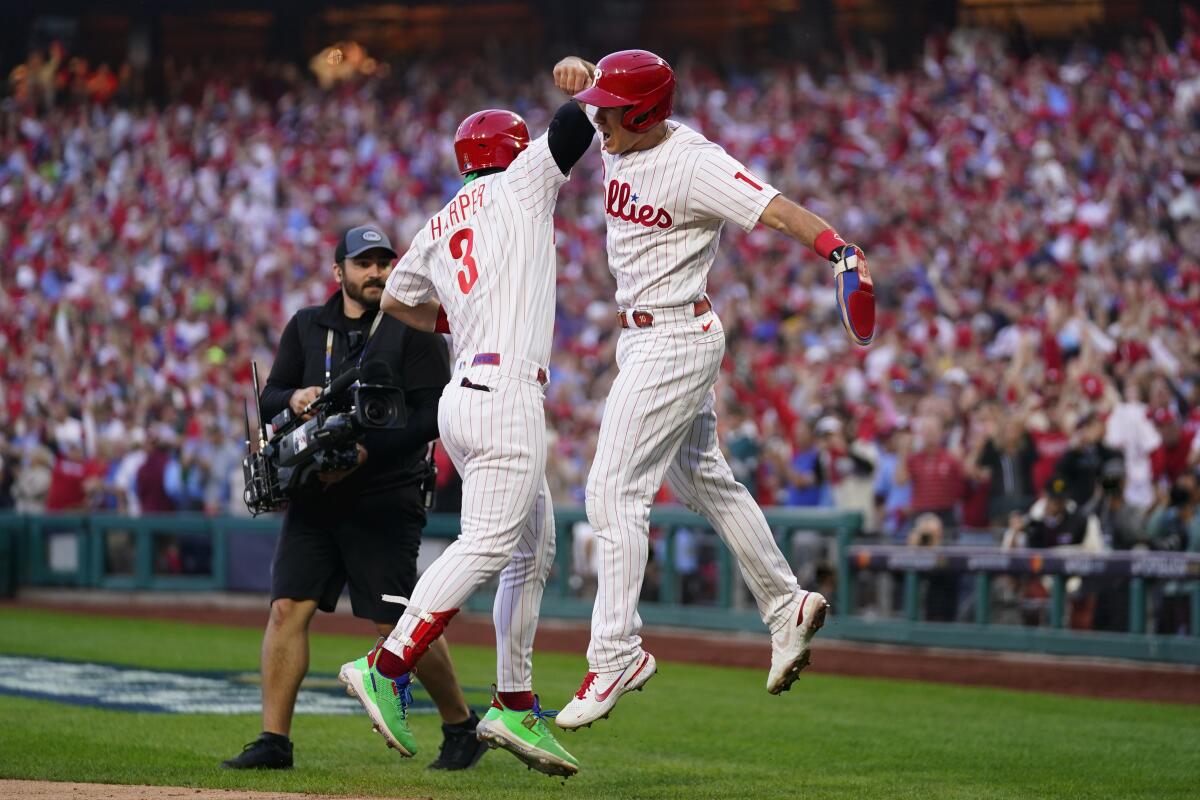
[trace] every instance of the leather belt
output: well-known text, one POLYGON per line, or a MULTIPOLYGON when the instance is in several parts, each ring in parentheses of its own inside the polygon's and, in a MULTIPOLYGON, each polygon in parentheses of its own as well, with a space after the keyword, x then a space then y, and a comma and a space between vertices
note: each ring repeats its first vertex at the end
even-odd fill
MULTIPOLYGON (((655 318, 652 312, 643 310, 623 311, 617 313, 619 322, 622 328, 628 328, 632 325, 639 328, 653 327, 655 318)), ((713 308, 708 296, 692 303, 693 317, 699 317, 709 312, 713 308)), ((678 308, 686 308, 685 305, 678 308)))
MULTIPOLYGON (((485 365, 501 367, 501 354, 497 353, 476 353, 471 362, 471 366, 485 365)), ((535 379, 538 383, 544 386, 548 383, 548 377, 545 369, 539 366, 536 369, 535 379)), ((527 363, 524 359, 517 359, 516 361, 527 363)))

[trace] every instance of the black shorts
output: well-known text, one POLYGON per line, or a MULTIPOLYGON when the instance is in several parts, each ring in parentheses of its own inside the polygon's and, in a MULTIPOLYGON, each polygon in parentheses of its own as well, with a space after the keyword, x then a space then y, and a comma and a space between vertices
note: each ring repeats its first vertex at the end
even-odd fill
POLYGON ((271 577, 271 599, 317 600, 319 610, 333 612, 344 587, 348 583, 353 615, 379 623, 396 623, 403 611, 403 606, 381 601, 383 593, 408 597, 415 586, 420 537, 426 517, 419 483, 348 500, 314 494, 314 500, 292 501, 286 512, 273 559, 271 577))

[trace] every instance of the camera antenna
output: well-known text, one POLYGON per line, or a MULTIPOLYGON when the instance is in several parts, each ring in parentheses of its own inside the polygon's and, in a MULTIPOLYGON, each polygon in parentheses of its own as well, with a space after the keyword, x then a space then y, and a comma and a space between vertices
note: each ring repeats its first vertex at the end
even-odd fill
MULTIPOLYGON (((256 361, 252 360, 251 365, 254 390, 254 396, 256 408, 256 414, 259 425, 259 449, 265 448, 266 443, 266 427, 262 415, 260 397, 260 390, 258 373, 256 361)), ((249 440, 249 433, 247 437, 249 440)))
POLYGON ((248 403, 243 396, 243 406, 245 430, 245 444, 248 456, 253 454, 251 434, 250 424, 248 412, 248 403))

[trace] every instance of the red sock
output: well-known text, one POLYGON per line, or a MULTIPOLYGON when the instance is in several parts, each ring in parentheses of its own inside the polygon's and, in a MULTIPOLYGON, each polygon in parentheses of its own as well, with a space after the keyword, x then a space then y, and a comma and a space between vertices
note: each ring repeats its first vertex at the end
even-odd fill
POLYGON ((499 700, 506 709, 518 711, 527 711, 532 709, 534 699, 531 691, 519 691, 517 692, 498 692, 499 700))
POLYGON ((384 647, 380 647, 376 654, 374 666, 382 676, 394 680, 406 674, 410 669, 403 659, 384 647))

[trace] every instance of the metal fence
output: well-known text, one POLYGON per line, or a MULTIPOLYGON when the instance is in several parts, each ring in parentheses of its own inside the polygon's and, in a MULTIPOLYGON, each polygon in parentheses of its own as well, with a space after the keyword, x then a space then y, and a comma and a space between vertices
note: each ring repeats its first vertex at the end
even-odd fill
MULTIPOLYGON (((150 591, 227 591, 263 590, 280 521, 276 515, 256 519, 185 514, 148 515, 136 517, 102 514, 78 515, 6 515, 0 515, 0 551, 10 541, 17 584, 150 591)), ((723 546, 712 547, 715 590, 704 604, 684 605, 682 576, 678 574, 675 550, 682 532, 708 529, 704 519, 684 509, 655 507, 650 520, 661 540, 654 601, 643 604, 642 615, 646 622, 722 629, 761 628, 759 616, 745 595, 728 551, 723 546)), ((557 544, 555 563, 546 591, 546 615, 585 618, 591 614, 591 599, 571 586, 574 528, 587 518, 582 508, 555 508, 557 544)), ((782 551, 794 554, 793 540, 802 535, 819 537, 828 544, 831 564, 834 539, 851 540, 862 524, 860 514, 817 510, 776 509, 767 514, 782 551)), ((452 540, 459 532, 457 514, 431 514, 423 533, 426 540, 452 540)), ((483 590, 472 598, 469 609, 490 609, 491 595, 483 590)))
MULTIPOLYGON (((1005 549, 994 547, 905 547, 846 543, 839 550, 837 607, 850 614, 843 624, 845 637, 882 643, 907 644, 1200 663, 1200 553, 1136 551, 1096 553, 1062 550, 1005 549), (1015 587, 1048 585, 1044 607, 1031 609, 1045 624, 1004 624, 993 619, 1001 580, 1015 587), (1066 622, 1070 583, 1077 584, 1074 594, 1078 601, 1101 597, 1122 611, 1123 630, 1072 630, 1066 622), (891 619, 865 613, 857 595, 863 588, 878 593, 879 576, 889 576, 899 580, 900 613, 891 619), (1183 634, 1151 633, 1151 596, 1161 603, 1166 590, 1186 605, 1188 618, 1183 634), (949 620, 930 621, 928 601, 936 580, 950 580, 949 593, 957 602, 949 620)), ((1009 603, 1022 602, 1010 590, 1009 603)))
MULTIPOLYGON (((822 636, 885 643, 1145 659, 1200 664, 1200 554, 1174 553, 1089 554, 976 547, 907 548, 856 542, 862 521, 857 513, 776 508, 764 510, 780 546, 806 583, 833 593, 835 614, 822 636), (1083 579, 1096 591, 1120 592, 1120 605, 1128 608, 1127 623, 1121 631, 1078 631, 1067 625, 1068 585, 1083 579), (1049 586, 1039 626, 997 620, 998 586, 1035 578, 1049 586), (1184 635, 1157 634, 1147 624, 1166 584, 1185 601, 1190 620, 1184 635), (958 614, 934 621, 926 612, 932 584, 951 575, 958 614), (896 590, 881 603, 880 581, 896 590), (897 614, 880 613, 894 604, 897 614)), ((16 584, 152 591, 264 591, 279 523, 277 516, 255 519, 178 514, 129 517, 102 514, 29 516, 0 514, 0 596, 16 584)), ((654 507, 651 516, 655 552, 639 611, 645 623, 709 629, 762 631, 762 622, 729 554, 699 516, 680 508, 654 507), (706 579, 704 592, 689 591, 691 577, 680 570, 682 549, 699 538, 704 542, 706 579)), ((581 508, 556 508, 557 550, 544 601, 543 616, 584 619, 591 615, 592 597, 576 571, 574 539, 577 524, 587 521, 581 508)), ((443 545, 458 534, 458 515, 433 514, 425 529, 426 540, 443 545)), ((473 611, 490 610, 492 595, 485 587, 467 605, 473 611)))

